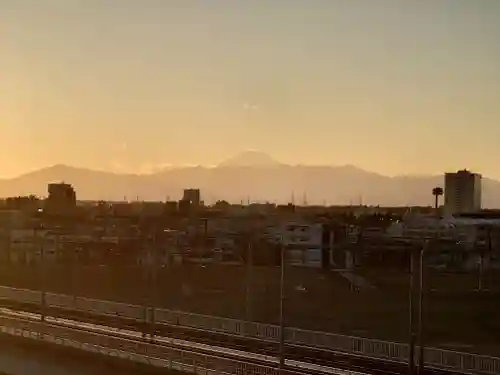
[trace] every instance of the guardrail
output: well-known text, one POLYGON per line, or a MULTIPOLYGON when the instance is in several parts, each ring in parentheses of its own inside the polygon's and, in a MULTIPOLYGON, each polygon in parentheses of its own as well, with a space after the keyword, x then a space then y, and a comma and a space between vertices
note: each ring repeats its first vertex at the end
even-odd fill
POLYGON ((464 373, 491 374, 496 375, 500 374, 500 358, 495 357, 471 354, 457 352, 432 348, 424 348, 425 363, 432 365, 439 365, 440 368, 445 368, 453 370, 458 370, 464 373))
MULTIPOLYGON (((287 337, 293 336, 288 340, 295 345, 311 345, 311 342, 316 347, 356 354, 377 359, 384 358, 388 360, 402 362, 407 362, 409 355, 409 346, 405 344, 389 342, 378 340, 347 336, 329 333, 303 330, 293 328, 287 331, 287 337)), ((424 354, 425 366, 454 371, 462 373, 479 374, 487 374, 496 375, 500 374, 500 358, 452 351, 434 348, 424 348, 424 354)), ((415 363, 419 364, 418 346, 415 355, 415 363)))
MULTIPOLYGON (((20 318, 0 315, 0 333, 50 343, 94 353, 110 356, 163 368, 202 375, 225 375, 229 374, 244 375, 306 375, 310 372, 305 372, 286 370, 281 370, 275 366, 270 366, 199 353, 151 343, 66 327, 28 320, 20 318)), ((345 375, 360 374, 356 372, 332 369, 332 374, 345 375)))
POLYGON ((9 317, 1 316, 0 321, 0 332, 31 339, 38 340, 87 351, 144 363, 159 367, 163 367, 174 370, 199 374, 256 374, 279 375, 278 369, 201 354, 146 343, 63 327, 55 326, 9 317))
MULTIPOLYGON (((287 326, 285 330, 285 340, 288 345, 300 346, 340 352, 378 359, 394 361, 404 363, 408 361, 409 349, 407 344, 350 336, 318 331, 311 331, 287 326)), ((275 342, 279 340, 279 326, 214 316, 158 308, 154 309, 155 323, 198 329, 213 332, 275 342)), ((151 318, 151 310, 147 315, 143 306, 51 293, 47 293, 45 300, 48 307, 56 307, 72 311, 77 311, 100 315, 104 315, 143 321, 145 316, 151 318)), ((433 367, 465 373, 480 373, 496 375, 500 375, 500 358, 466 353, 434 348, 425 348, 425 364, 433 367)), ((0 298, 8 299, 20 302, 39 304, 41 300, 41 293, 37 291, 0 286, 0 298)), ((414 359, 418 362, 418 356, 414 359)))

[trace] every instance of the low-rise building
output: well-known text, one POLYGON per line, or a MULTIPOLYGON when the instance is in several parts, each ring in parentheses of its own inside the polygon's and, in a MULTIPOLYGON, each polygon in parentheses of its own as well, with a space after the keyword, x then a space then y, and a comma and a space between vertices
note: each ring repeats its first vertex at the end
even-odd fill
POLYGON ((291 265, 319 268, 331 263, 331 254, 329 250, 332 248, 332 237, 329 229, 321 223, 289 222, 284 222, 275 226, 269 227, 266 235, 270 241, 284 246, 286 253, 286 261, 291 265))

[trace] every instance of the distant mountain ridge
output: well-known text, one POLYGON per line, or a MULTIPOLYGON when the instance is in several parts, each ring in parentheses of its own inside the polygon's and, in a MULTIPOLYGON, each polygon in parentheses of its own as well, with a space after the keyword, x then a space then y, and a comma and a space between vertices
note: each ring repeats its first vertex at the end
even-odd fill
MULTIPOLYGON (((251 151, 229 159, 215 167, 192 167, 170 168, 151 174, 144 175, 134 174, 123 174, 57 165, 28 173, 15 178, 0 180, 0 193, 2 197, 33 194, 46 197, 48 183, 64 181, 73 185, 77 192, 78 199, 101 200, 154 200, 179 199, 182 194, 182 189, 196 187, 201 189, 202 197, 208 204, 222 199, 235 203, 242 201, 288 203, 293 195, 297 204, 302 204, 304 199, 310 204, 346 205, 354 204, 390 206, 433 205, 432 188, 436 186, 444 186, 443 176, 404 176, 390 177, 363 170, 353 166, 293 166, 282 164, 264 154, 251 151)), ((487 178, 483 178, 483 205, 487 208, 500 207, 500 182, 487 178)))
POLYGON ((277 167, 282 165, 267 154, 259 151, 249 150, 229 158, 218 164, 218 167, 277 167))

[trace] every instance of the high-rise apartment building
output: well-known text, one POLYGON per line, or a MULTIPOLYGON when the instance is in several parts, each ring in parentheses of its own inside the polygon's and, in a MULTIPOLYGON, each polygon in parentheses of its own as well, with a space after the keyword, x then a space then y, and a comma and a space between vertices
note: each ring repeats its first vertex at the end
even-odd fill
POLYGON ((482 181, 482 176, 464 169, 453 173, 445 173, 445 188, 444 195, 445 205, 445 210, 448 214, 467 213, 479 211, 481 207, 482 191, 481 187, 482 181))

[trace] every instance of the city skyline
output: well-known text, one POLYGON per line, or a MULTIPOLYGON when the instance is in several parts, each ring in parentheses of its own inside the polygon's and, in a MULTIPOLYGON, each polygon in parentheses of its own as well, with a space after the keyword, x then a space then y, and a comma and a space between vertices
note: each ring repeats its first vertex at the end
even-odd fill
POLYGON ((7 0, 0 2, 0 52, 0 125, 5 146, 0 153, 0 177, 12 177, 51 165, 60 164, 124 173, 149 172, 168 165, 214 165, 244 149, 258 149, 287 164, 326 165, 353 165, 385 175, 435 174, 467 168, 500 181, 496 160, 500 157, 496 142, 500 137, 500 90, 500 3, 483 1, 402 2, 392 1, 273 1, 261 2, 117 1, 99 2, 7 0))
MULTIPOLYGON (((386 176, 351 166, 324 166, 284 165, 265 155, 258 155, 257 162, 253 168, 246 168, 252 160, 245 153, 223 162, 219 167, 213 168, 194 167, 176 168, 166 168, 151 174, 124 174, 59 165, 33 171, 13 179, 0 179, 0 197, 25 196, 31 195, 45 196, 47 184, 63 182, 73 185, 80 200, 121 200, 125 197, 147 201, 161 201, 178 198, 183 189, 190 188, 200 189, 204 202, 213 203, 220 199, 230 202, 289 202, 294 199, 298 202, 306 201, 310 204, 347 205, 351 204, 377 206, 425 206, 435 203, 434 190, 437 186, 446 189, 445 174, 433 175, 418 175, 386 176)), ((500 200, 500 181, 483 176, 481 183, 482 208, 498 208, 500 200)))

